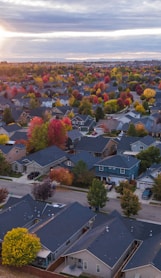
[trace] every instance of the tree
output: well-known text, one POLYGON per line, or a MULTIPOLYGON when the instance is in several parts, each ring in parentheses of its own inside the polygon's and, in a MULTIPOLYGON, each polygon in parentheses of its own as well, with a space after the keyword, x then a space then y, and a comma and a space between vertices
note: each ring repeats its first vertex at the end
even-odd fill
POLYGON ((0 188, 0 203, 4 202, 7 197, 9 192, 8 191, 6 188, 0 188))
POLYGON ((5 144, 9 141, 9 137, 5 134, 0 134, 0 144, 5 144))
POLYGON ((138 211, 141 209, 141 205, 140 205, 138 196, 134 194, 131 190, 127 189, 124 189, 123 194, 121 197, 121 208, 123 209, 123 213, 128 217, 130 217, 132 215, 137 215, 138 211))
POLYGON ((158 148, 154 146, 151 146, 145 150, 141 151, 136 157, 141 161, 140 164, 140 170, 139 168, 140 173, 141 173, 147 170, 147 168, 148 168, 154 163, 158 164, 159 162, 160 164, 161 160, 160 152, 159 148, 158 148))
POLYGON ((54 192, 54 188, 52 188, 52 185, 50 180, 48 179, 41 183, 38 183, 34 184, 32 189, 32 193, 35 199, 39 200, 43 200, 44 201, 48 199, 48 198, 53 196, 54 192))
POLYGON ((103 110, 102 107, 98 106, 96 109, 95 114, 96 119, 97 123, 100 119, 104 119, 105 115, 103 110))
POLYGON ((89 188, 89 190, 87 194, 87 198, 89 205, 95 209, 96 211, 105 206, 107 201, 108 201, 107 192, 107 191, 102 181, 96 178, 94 178, 92 182, 92 184, 89 188))
POLYGON ((94 176, 93 172, 88 170, 86 163, 82 160, 80 160, 74 165, 76 166, 74 166, 72 171, 74 175, 74 179, 73 184, 77 186, 84 187, 89 187, 89 186, 91 183, 94 177, 94 176))
POLYGON ((93 115, 92 106, 92 105, 88 99, 84 97, 81 102, 79 108, 79 113, 82 114, 87 115, 91 115, 92 116, 93 115))
POLYGON ((4 109, 3 113, 2 120, 7 124, 14 122, 13 115, 12 117, 11 109, 7 107, 7 108, 4 109))
POLYGON ((73 130, 72 129, 72 123, 70 118, 69 117, 66 117, 62 118, 62 120, 64 124, 67 131, 73 130))
POLYGON ((48 135, 47 137, 48 131, 48 122, 46 122, 39 125, 37 125, 33 126, 31 135, 30 136, 28 142, 27 148, 28 152, 33 152, 41 150, 47 147, 48 145, 48 135))
POLYGON ((129 127, 127 131, 127 135, 130 136, 134 136, 135 138, 136 134, 136 131, 135 126, 132 122, 131 124, 130 122, 129 127))
POLYGON ((153 189, 152 187, 153 196, 156 200, 161 201, 161 174, 159 174, 154 180, 153 189))
POLYGON ((55 168, 51 169, 50 174, 50 178, 53 182, 54 180, 62 184, 70 186, 72 184, 73 180, 73 175, 68 169, 61 167, 57 167, 59 168, 55 168))
POLYGON ((28 133, 27 133, 29 140, 32 135, 33 129, 34 131, 35 126, 40 126, 41 127, 44 122, 42 118, 37 116, 36 116, 30 121, 28 129, 28 133))
POLYGON ((37 254, 41 247, 40 239, 34 234, 29 233, 27 229, 25 228, 21 228, 17 227, 19 228, 14 228, 10 231, 7 232, 2 243, 2 265, 18 266, 18 267, 32 263, 36 257, 37 254))
POLYGON ((48 129, 48 139, 49 145, 55 145, 60 148, 64 150, 65 144, 67 137, 66 127, 62 120, 58 119, 53 119, 49 122, 48 129))
POLYGON ((129 181, 125 181, 127 180, 123 181, 120 181, 119 186, 118 186, 115 188, 116 192, 120 194, 121 195, 123 195, 124 190, 127 189, 128 189, 133 192, 135 191, 136 187, 134 184, 130 184, 129 181))
POLYGON ((148 100, 155 97, 156 93, 156 91, 155 90, 150 88, 146 88, 143 92, 143 96, 148 100))
POLYGON ((0 153, 0 175, 8 175, 11 171, 11 166, 7 161, 3 155, 3 154, 0 153))
POLYGON ((145 127, 142 123, 138 123, 135 125, 136 135, 136 136, 141 137, 143 137, 147 135, 148 133, 148 132, 145 127))

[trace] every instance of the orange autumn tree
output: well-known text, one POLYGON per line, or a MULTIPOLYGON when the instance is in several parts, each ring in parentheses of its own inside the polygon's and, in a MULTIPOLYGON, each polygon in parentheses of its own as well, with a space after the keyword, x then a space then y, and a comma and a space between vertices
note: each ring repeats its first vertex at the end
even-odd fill
POLYGON ((55 168, 51 169, 50 174, 50 178, 52 181, 56 181, 60 183, 60 184, 67 185, 68 185, 68 186, 72 184, 73 180, 73 175, 68 169, 61 167, 57 167, 59 168, 55 168))

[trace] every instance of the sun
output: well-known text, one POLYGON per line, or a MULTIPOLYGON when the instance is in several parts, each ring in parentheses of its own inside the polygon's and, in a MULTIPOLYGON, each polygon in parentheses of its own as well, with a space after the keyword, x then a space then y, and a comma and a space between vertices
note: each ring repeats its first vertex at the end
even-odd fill
POLYGON ((7 31, 6 31, 4 27, 0 26, 0 41, 2 39, 3 40, 6 36, 7 31))

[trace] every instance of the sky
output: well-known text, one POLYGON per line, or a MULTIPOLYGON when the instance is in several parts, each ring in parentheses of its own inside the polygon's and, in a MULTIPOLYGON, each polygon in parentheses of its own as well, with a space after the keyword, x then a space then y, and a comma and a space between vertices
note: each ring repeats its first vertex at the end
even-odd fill
POLYGON ((0 61, 16 62, 39 61, 64 61, 68 62, 79 61, 122 60, 144 60, 161 59, 161 0, 63 0, 0 0, 0 61))

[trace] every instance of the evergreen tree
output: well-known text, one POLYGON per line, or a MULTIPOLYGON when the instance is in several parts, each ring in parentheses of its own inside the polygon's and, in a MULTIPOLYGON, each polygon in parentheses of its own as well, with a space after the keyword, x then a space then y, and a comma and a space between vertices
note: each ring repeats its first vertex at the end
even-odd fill
POLYGON ((3 121, 7 124, 14 122, 13 115, 12 117, 11 109, 7 107, 7 108, 4 109, 3 114, 3 118, 2 116, 3 121))

